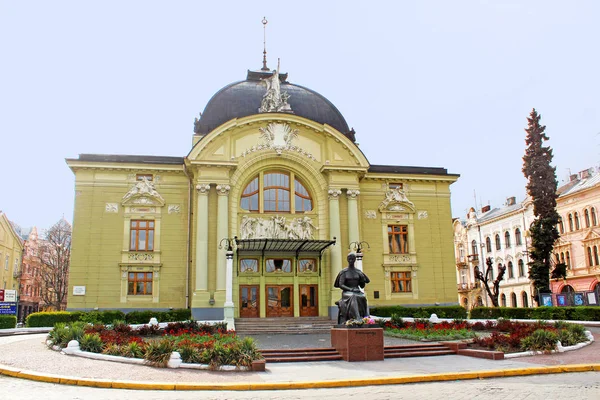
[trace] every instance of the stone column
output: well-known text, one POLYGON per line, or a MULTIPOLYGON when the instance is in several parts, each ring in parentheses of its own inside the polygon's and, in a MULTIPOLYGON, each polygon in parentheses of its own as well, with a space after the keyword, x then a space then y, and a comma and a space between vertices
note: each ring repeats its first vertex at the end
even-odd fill
POLYGON ((358 203, 358 196, 360 193, 360 191, 356 189, 347 189, 348 213, 348 233, 349 243, 358 242, 360 241, 359 226, 358 203))
POLYGON ((210 184, 204 183, 206 184, 198 184, 196 187, 198 193, 197 210, 196 216, 197 220, 196 239, 196 258, 195 256, 196 266, 195 291, 208 291, 208 196, 210 189, 210 184))
MULTIPOLYGON (((216 186, 218 196, 217 232, 217 240, 219 241, 225 238, 229 238, 228 221, 229 210, 228 207, 228 197, 230 190, 230 185, 220 184, 216 186)), ((222 249, 218 250, 217 259, 217 272, 216 291, 224 291, 226 287, 226 249, 222 249)))
POLYGON ((337 320, 337 315, 338 309, 335 303, 339 298, 340 294, 340 290, 333 287, 334 280, 342 268, 341 230, 340 221, 339 198, 341 194, 341 190, 334 188, 328 189, 329 201, 329 222, 330 238, 336 237, 336 245, 329 247, 330 251, 331 289, 331 300, 329 314, 332 319, 337 320))
POLYGON ((224 307, 224 315, 228 330, 235 330, 234 319, 234 312, 233 293, 232 295, 233 287, 233 252, 228 248, 226 254, 226 293, 224 307))

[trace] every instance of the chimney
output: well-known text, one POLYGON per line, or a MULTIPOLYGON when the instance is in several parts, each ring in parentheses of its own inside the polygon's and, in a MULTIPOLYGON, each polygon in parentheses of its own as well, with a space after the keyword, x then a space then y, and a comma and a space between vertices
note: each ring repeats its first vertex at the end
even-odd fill
POLYGON ((516 197, 512 196, 514 197, 508 197, 506 200, 506 204, 507 206, 511 206, 516 204, 516 197))
POLYGON ((581 171, 579 174, 581 179, 585 179, 589 178, 590 174, 588 173, 590 172, 589 169, 588 169, 581 171))
POLYGON ((490 205, 487 205, 483 207, 482 208, 481 212, 484 213, 490 211, 491 207, 490 205))
POLYGON ((578 180, 578 176, 577 174, 573 174, 571 175, 570 176, 570 182, 572 182, 578 180))

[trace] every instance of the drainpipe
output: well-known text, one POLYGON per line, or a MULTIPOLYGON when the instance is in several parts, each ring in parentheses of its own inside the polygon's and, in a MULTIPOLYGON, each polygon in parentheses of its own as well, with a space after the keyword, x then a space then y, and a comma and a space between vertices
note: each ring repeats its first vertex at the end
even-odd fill
POLYGON ((186 308, 190 309, 191 305, 189 301, 189 284, 190 271, 192 263, 191 256, 191 247, 190 243, 191 237, 191 220, 192 209, 191 204, 193 188, 192 179, 188 173, 186 165, 184 160, 183 169, 184 173, 188 179, 188 202, 187 229, 186 252, 186 270, 185 293, 185 300, 186 308))

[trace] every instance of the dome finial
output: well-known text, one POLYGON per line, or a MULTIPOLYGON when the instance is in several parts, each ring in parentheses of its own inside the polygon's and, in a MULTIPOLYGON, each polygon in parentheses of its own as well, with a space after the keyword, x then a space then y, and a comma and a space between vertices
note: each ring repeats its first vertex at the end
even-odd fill
POLYGON ((263 28, 263 46, 264 44, 263 53, 263 67, 260 69, 263 71, 269 71, 269 68, 267 67, 266 52, 266 26, 268 22, 264 16, 262 20, 263 28))

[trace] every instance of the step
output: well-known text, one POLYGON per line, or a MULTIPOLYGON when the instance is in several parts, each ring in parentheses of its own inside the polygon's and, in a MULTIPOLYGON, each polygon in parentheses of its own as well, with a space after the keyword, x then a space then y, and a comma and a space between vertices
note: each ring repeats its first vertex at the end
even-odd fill
POLYGON ((449 350, 439 350, 437 351, 414 351, 410 352, 390 353, 384 351, 384 358, 393 358, 414 357, 434 356, 451 355, 455 355, 456 352, 449 350))
POLYGON ((279 362, 304 362, 327 361, 338 361, 343 359, 341 355, 338 354, 334 355, 309 356, 295 357, 275 357, 271 358, 266 356, 265 359, 268 363, 279 362))
POLYGON ((331 352, 335 352, 337 351, 333 348, 298 348, 294 349, 260 349, 259 351, 264 354, 275 353, 279 352, 296 353, 316 352, 327 351, 331 352))

